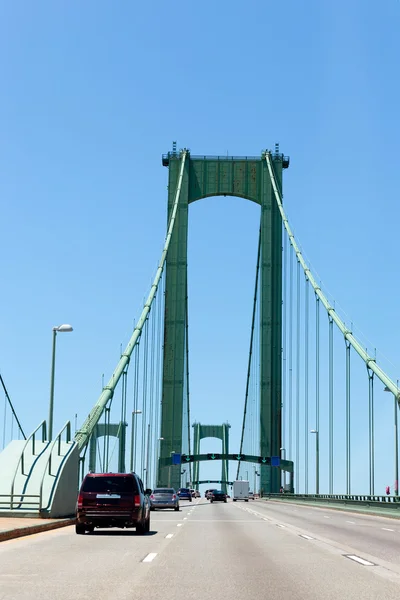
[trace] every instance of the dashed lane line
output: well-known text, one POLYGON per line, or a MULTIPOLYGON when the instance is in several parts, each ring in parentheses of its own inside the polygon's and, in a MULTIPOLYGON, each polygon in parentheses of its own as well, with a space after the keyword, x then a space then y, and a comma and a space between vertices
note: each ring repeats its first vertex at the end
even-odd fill
POLYGON ((344 555, 345 557, 350 559, 364 566, 376 566, 375 563, 373 563, 362 558, 356 555, 344 555))
POLYGON ((173 534, 171 533, 166 535, 166 539, 169 539, 173 537, 173 534))
POLYGON ((142 562, 152 562, 157 555, 157 553, 149 553, 143 560, 142 562))

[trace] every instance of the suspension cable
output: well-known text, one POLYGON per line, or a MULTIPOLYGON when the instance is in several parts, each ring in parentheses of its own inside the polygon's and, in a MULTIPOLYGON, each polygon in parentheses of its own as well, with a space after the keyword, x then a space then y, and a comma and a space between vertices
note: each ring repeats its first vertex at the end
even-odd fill
POLYGON ((397 386, 376 363, 375 358, 369 356, 338 315, 325 296, 306 263, 296 242, 284 210, 280 194, 277 185, 271 161, 271 154, 268 150, 265 155, 267 165, 276 201, 287 233, 291 244, 295 251, 297 258, 310 282, 316 294, 324 306, 327 312, 344 336, 349 342, 365 363, 377 376, 380 380, 394 395, 400 407, 400 390, 397 386))
POLYGON ((0 375, 0 381, 5 393, 5 396, 8 402, 14 417, 18 425, 19 429, 23 436, 26 441, 26 436, 24 432, 17 416, 14 408, 10 398, 8 392, 1 374, 0 375))
POLYGON ((126 366, 129 362, 132 352, 136 344, 148 315, 162 275, 176 219, 180 196, 187 153, 185 148, 181 154, 181 162, 174 202, 163 251, 152 286, 141 315, 127 346, 120 359, 115 370, 91 412, 80 429, 75 436, 75 440, 81 450, 88 442, 91 433, 99 420, 104 409, 108 401, 113 395, 117 384, 126 366))

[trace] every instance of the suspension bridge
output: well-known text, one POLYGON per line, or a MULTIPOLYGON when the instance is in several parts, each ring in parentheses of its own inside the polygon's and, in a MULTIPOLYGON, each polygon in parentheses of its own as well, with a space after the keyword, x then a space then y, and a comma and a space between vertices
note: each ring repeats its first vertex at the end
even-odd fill
MULTIPOLYGON (((354 370, 363 368, 365 405, 368 413, 368 478, 361 493, 375 496, 375 461, 376 449, 374 420, 376 381, 393 397, 393 459, 393 490, 398 495, 398 443, 397 420, 400 397, 399 386, 357 338, 330 301, 306 261, 294 236, 283 205, 283 171, 289 167, 289 158, 280 152, 278 145, 258 156, 196 156, 186 149, 178 150, 174 142, 173 150, 162 156, 162 165, 168 168, 168 223, 164 246, 153 283, 129 342, 119 357, 116 367, 86 419, 72 436, 69 421, 53 436, 53 413, 28 435, 24 430, 22 414, 18 416, 3 378, 4 410, 0 444, 0 514, 63 516, 73 511, 79 482, 88 470, 106 472, 114 465, 119 472, 134 471, 140 475, 146 487, 194 485, 217 480, 225 490, 233 478, 254 479, 254 489, 266 495, 278 493, 282 487, 292 493, 321 495, 320 474, 327 473, 327 487, 323 493, 352 495, 352 432, 358 421, 352 410, 354 387, 359 392, 359 377, 354 385, 354 370), (250 341, 242 407, 243 417, 239 448, 229 448, 229 423, 191 423, 189 366, 190 362, 187 271, 188 219, 190 204, 203 198, 221 196, 238 196, 261 206, 253 304, 249 309, 250 341), (200 479, 206 461, 221 461, 221 480, 200 479), (220 439, 222 452, 200 454, 200 441, 209 437, 220 439), (310 438, 315 444, 315 478, 310 472, 310 438), (320 454, 322 432, 327 451, 320 454), (338 371, 342 374, 340 385, 336 385, 338 371)), ((57 334, 69 326, 64 325, 53 328, 53 361, 57 334)))

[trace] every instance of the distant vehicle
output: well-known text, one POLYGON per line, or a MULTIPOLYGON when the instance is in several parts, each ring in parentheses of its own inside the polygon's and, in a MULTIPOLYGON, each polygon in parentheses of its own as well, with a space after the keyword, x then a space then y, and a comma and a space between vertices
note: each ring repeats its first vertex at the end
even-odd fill
POLYGON ((255 500, 255 496, 253 492, 250 491, 249 494, 249 499, 255 500))
POLYGON ((206 495, 206 497, 209 501, 214 491, 218 491, 215 489, 209 489, 211 490, 207 490, 206 495))
POLYGON ((186 499, 192 502, 192 496, 189 488, 180 488, 177 493, 179 499, 186 499))
POLYGON ((215 490, 211 493, 210 498, 210 503, 212 503, 216 501, 222 501, 226 503, 227 502, 227 498, 226 493, 221 490, 215 490))
POLYGON ((155 488, 153 492, 150 496, 150 510, 153 511, 157 509, 173 508, 175 511, 179 511, 179 498, 176 492, 173 488, 155 488))
POLYGON ((191 491, 192 498, 194 498, 201 497, 200 492, 197 490, 193 489, 189 490, 191 491))
POLYGON ((237 480, 233 482, 233 500, 234 502, 238 500, 243 500, 248 503, 249 495, 249 481, 237 480))
POLYGON ((78 496, 76 508, 76 522, 75 529, 77 534, 85 534, 85 532, 93 532, 94 528, 104 528, 113 527, 128 528, 135 527, 137 533, 141 535, 147 533, 150 529, 150 503, 149 499, 150 489, 145 490, 141 479, 134 473, 88 473, 83 480, 78 496))

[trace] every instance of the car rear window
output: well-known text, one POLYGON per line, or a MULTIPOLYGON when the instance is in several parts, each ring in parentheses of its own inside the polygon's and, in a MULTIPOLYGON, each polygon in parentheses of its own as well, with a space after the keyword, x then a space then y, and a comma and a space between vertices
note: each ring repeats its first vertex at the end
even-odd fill
POLYGON ((109 477, 87 477, 83 485, 82 490, 83 492, 110 493, 138 493, 136 482, 133 477, 119 477, 111 476, 109 477))
POLYGON ((156 494, 175 494, 175 490, 174 489, 166 488, 156 488, 153 493, 156 494))

